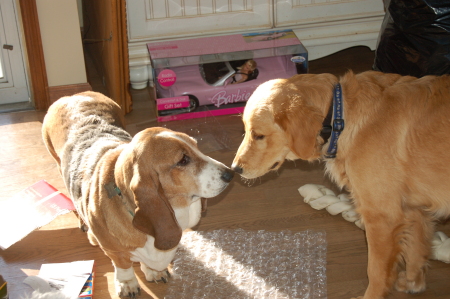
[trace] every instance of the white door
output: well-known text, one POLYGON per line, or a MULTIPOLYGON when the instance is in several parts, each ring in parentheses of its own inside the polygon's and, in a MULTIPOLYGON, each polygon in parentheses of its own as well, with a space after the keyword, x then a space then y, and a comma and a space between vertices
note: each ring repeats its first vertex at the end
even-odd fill
POLYGON ((25 102, 30 102, 30 97, 29 88, 26 76, 22 47, 19 30, 19 25, 17 15, 17 8, 14 0, 0 0, 0 104, 7 104, 25 102))

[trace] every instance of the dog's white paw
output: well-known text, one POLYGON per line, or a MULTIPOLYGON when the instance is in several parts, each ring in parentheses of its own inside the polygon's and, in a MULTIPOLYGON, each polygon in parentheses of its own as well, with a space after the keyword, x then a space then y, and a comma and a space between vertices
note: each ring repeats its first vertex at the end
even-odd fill
POLYGON ((163 281, 161 282, 167 283, 170 277, 170 272, 166 269, 162 271, 158 271, 150 268, 145 265, 146 264, 141 263, 141 269, 145 275, 147 281, 152 282, 158 282, 163 281))
POLYGON ((131 298, 136 298, 136 296, 140 295, 140 289, 139 284, 134 273, 134 269, 132 267, 128 269, 122 269, 116 267, 115 276, 115 281, 116 293, 122 298, 128 297, 131 298))

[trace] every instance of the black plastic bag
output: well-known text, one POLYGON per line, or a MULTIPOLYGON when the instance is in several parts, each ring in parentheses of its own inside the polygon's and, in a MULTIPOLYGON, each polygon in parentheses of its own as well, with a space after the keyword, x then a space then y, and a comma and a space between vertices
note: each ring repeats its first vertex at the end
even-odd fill
POLYGON ((391 0, 383 22, 375 55, 374 69, 380 71, 387 73, 397 73, 403 75, 409 75, 419 77, 426 75, 441 75, 450 73, 450 0, 391 0))

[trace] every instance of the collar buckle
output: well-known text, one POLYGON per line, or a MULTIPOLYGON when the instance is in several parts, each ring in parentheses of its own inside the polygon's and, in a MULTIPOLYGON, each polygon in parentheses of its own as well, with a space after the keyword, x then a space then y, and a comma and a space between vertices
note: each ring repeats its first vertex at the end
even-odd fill
POLYGON ((344 128, 344 124, 345 124, 343 119, 334 119, 333 122, 333 126, 332 130, 336 132, 342 132, 344 128))

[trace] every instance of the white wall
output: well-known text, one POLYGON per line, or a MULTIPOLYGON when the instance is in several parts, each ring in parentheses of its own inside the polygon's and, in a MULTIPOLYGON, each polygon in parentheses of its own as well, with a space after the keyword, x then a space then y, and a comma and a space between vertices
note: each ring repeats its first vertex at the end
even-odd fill
POLYGON ((40 26, 46 70, 47 70, 48 83, 50 87, 57 86, 87 83, 87 80, 80 28, 77 0, 37 0, 36 2, 40 26))

